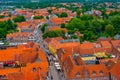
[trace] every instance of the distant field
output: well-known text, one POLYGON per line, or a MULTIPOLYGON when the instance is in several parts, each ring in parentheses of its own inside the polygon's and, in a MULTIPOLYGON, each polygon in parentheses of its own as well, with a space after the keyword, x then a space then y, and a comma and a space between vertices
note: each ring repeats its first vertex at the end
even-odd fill
MULTIPOLYGON (((55 3, 58 2, 56 3, 61 2, 117 2, 118 1, 119 3, 120 0, 34 0, 35 1, 44 2, 55 3)), ((12 3, 10 2, 14 3, 19 2, 19 3, 24 2, 29 2, 34 1, 32 0, 0 0, 3 2, 7 2, 12 3)))

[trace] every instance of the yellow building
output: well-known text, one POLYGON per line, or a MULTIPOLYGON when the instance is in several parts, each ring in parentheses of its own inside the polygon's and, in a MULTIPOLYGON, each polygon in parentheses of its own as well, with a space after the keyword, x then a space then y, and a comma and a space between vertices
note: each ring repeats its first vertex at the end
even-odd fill
POLYGON ((49 45, 49 47, 48 45, 49 50, 52 54, 53 55, 55 56, 57 51, 57 50, 49 45))
POLYGON ((86 61, 91 60, 89 61, 93 60, 92 61, 96 60, 96 58, 97 57, 93 56, 88 57, 90 56, 86 57, 82 57, 82 60, 86 61))
POLYGON ((103 57, 107 57, 105 53, 106 52, 98 52, 94 54, 95 56, 100 58, 103 57))
POLYGON ((56 56, 57 49, 59 49, 60 45, 60 44, 57 40, 53 39, 48 45, 48 48, 51 53, 55 56, 56 56))

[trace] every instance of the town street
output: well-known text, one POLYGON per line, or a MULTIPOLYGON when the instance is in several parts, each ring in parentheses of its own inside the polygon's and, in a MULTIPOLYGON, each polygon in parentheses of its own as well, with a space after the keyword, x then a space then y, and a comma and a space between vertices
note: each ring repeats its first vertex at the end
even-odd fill
MULTIPOLYGON (((42 33, 40 29, 41 25, 42 24, 38 24, 38 26, 36 28, 37 34, 34 36, 37 36, 37 41, 36 41, 39 45, 42 50, 46 53, 46 56, 48 60, 49 64, 49 70, 47 79, 50 80, 65 80, 65 79, 62 73, 57 70, 54 64, 53 57, 52 55, 50 56, 47 54, 48 50, 44 48, 44 42, 42 37, 42 33)), ((50 53, 50 52, 49 51, 49 53, 50 53)))

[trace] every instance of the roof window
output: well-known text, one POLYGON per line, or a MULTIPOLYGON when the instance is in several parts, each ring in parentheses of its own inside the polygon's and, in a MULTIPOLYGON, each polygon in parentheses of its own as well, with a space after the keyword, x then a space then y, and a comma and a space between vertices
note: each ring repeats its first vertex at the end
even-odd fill
POLYGON ((95 70, 94 72, 93 70, 92 75, 95 76, 96 74, 95 70))
POLYGON ((78 73, 77 71, 76 76, 79 77, 80 75, 79 71, 78 73))

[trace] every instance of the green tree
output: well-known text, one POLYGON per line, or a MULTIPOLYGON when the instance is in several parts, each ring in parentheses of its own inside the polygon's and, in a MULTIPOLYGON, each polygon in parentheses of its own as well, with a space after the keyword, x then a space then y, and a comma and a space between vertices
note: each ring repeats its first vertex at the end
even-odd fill
POLYGON ((45 30, 45 29, 48 25, 46 23, 42 25, 41 30, 43 33, 45 30))
POLYGON ((97 36, 91 31, 86 30, 84 33, 84 40, 93 41, 95 41, 97 38, 97 36))
POLYGON ((49 16, 46 16, 46 19, 49 19, 49 16))
POLYGON ((102 34, 103 30, 104 25, 103 27, 103 25, 104 21, 99 19, 95 19, 91 21, 91 25, 94 27, 90 30, 92 31, 96 34, 100 34, 98 35, 102 34))
POLYGON ((77 10, 77 16, 75 17, 80 18, 81 10, 77 10))
POLYGON ((46 31, 43 35, 43 37, 44 39, 48 37, 50 38, 54 37, 58 37, 58 34, 54 31, 46 31))
POLYGON ((72 35, 71 36, 72 39, 77 39, 78 37, 74 34, 72 35))
POLYGON ((48 10, 48 13, 51 14, 52 12, 52 10, 48 10))
POLYGON ((25 17, 23 16, 18 16, 13 19, 15 23, 16 22, 22 22, 26 21, 25 17))
POLYGON ((116 32, 114 33, 119 33, 120 35, 120 16, 116 16, 112 18, 111 23, 114 27, 116 32))
POLYGON ((115 35, 114 34, 114 27, 110 24, 108 24, 105 28, 105 33, 106 33, 111 36, 115 35))
POLYGON ((78 18, 74 18, 67 24, 66 28, 69 30, 74 30, 74 28, 75 28, 82 32, 83 31, 85 30, 85 26, 83 21, 78 18))
POLYGON ((60 17, 68 17, 68 14, 66 12, 62 12, 59 16, 60 17))
POLYGON ((47 31, 42 35, 44 39, 48 37, 50 38, 55 37, 61 36, 61 37, 65 38, 65 32, 62 30, 58 30, 54 31, 47 31))
POLYGON ((65 24, 63 22, 61 25, 61 28, 65 28, 65 24))
POLYGON ((1 28, 0 29, 0 38, 5 38, 7 32, 5 32, 7 31, 1 28))
POLYGON ((2 22, 0 22, 0 38, 5 38, 6 36, 6 34, 15 32, 16 30, 17 25, 10 20, 2 22))
POLYGON ((81 20, 85 20, 83 21, 89 20, 93 20, 93 16, 92 15, 84 14, 85 15, 81 16, 81 20))
POLYGON ((4 15, 0 15, 0 18, 4 18, 5 16, 4 15))
POLYGON ((77 15, 80 15, 81 11, 82 10, 77 10, 77 15))
POLYGON ((43 19, 45 17, 43 16, 34 16, 34 19, 43 19))
POLYGON ((110 58, 111 56, 111 54, 107 54, 107 58, 110 58))

